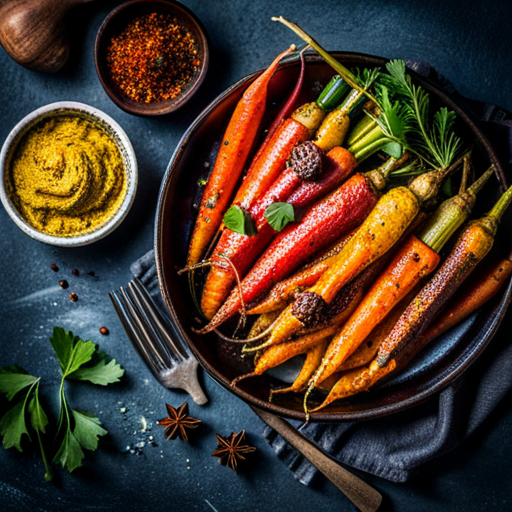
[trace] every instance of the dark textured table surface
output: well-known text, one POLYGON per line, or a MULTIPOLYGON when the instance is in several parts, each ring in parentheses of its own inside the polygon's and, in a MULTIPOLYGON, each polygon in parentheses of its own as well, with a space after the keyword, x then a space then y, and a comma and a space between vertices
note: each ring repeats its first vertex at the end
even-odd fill
MULTIPOLYGON (((184 0, 205 25, 211 40, 211 66, 206 80, 197 96, 177 114, 157 119, 136 118, 119 110, 107 97, 94 70, 93 41, 103 19, 118 2, 94 2, 81 8, 75 23, 71 60, 61 72, 51 75, 35 73, 18 66, 0 49, 0 142, 21 118, 40 106, 59 100, 81 101, 101 109, 118 121, 132 140, 139 163, 139 187, 134 207, 120 228, 104 240, 80 249, 60 249, 38 243, 21 233, 4 211, 0 209, 0 247, 2 263, 0 286, 0 365, 17 363, 43 378, 45 396, 58 394, 59 375, 48 339, 55 324, 96 342, 121 363, 127 372, 121 383, 102 389, 86 384, 69 387, 69 400, 78 408, 95 412, 110 433, 95 453, 88 452, 83 466, 70 475, 59 468, 56 483, 44 483, 42 462, 36 453, 0 450, 0 511, 109 511, 120 510, 161 511, 176 510, 259 511, 354 510, 344 496, 326 480, 309 489, 297 483, 261 438, 262 425, 247 406, 205 376, 204 381, 210 401, 206 407, 190 404, 190 413, 203 419, 204 426, 190 444, 166 440, 155 420, 165 416, 165 402, 178 406, 187 398, 185 394, 161 389, 132 349, 110 304, 108 292, 130 280, 129 264, 152 246, 154 216, 160 181, 172 152, 187 126, 216 95, 242 76, 268 65, 276 54, 296 39, 283 27, 270 21, 271 15, 282 15, 299 23, 322 42, 326 48, 362 52, 391 57, 427 60, 451 81, 463 95, 512 109, 512 62, 510 22, 512 18, 512 3, 508 1, 437 1, 387 0, 306 2, 301 0, 274 2, 270 1, 184 0), (237 476, 210 456, 216 445, 215 433, 226 435, 246 428, 248 441, 259 449, 253 463, 237 476), (70 289, 64 292, 57 284, 62 277, 70 281, 70 289), (101 336, 97 330, 104 324, 110 329, 110 336, 101 336), (70 290, 80 295, 77 303, 69 301, 70 290), (73 267, 82 271, 78 279, 70 274, 73 267), (53 262, 61 268, 58 274, 49 269, 53 262), (157 446, 147 443, 151 434, 157 446)), ((366 479, 386 496, 382 510, 413 511, 511 510, 512 407, 503 402, 487 422, 465 445, 441 459, 428 464, 408 484, 393 484, 371 476, 366 479)), ((492 343, 510 343, 511 320, 508 316, 492 343)))

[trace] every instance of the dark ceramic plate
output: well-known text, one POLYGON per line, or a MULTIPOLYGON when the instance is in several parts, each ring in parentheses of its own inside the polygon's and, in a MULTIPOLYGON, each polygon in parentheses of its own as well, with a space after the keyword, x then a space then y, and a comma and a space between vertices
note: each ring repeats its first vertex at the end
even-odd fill
MULTIPOLYGON (((197 211, 194 206, 200 199, 198 181, 204 174, 236 103, 247 86, 258 76, 259 72, 242 79, 227 90, 208 106, 185 133, 171 159, 161 187, 155 227, 155 250, 160 287, 170 313, 174 335, 184 340, 190 347, 204 368, 215 380, 248 403, 285 417, 303 419, 302 396, 284 396, 272 403, 268 403, 269 391, 273 385, 284 384, 275 377, 268 375, 243 381, 235 389, 229 385, 233 378, 250 370, 250 363, 239 358, 237 348, 218 339, 215 335, 199 336, 190 329, 197 324, 197 314, 191 296, 186 275, 178 276, 177 271, 184 267, 189 241, 197 211)), ((422 402, 457 378, 479 355, 491 339, 503 316, 510 300, 511 290, 509 285, 505 292, 465 322, 434 342, 411 365, 407 370, 370 392, 337 402, 324 411, 311 415, 311 421, 336 421, 374 418, 396 412, 422 402)), ((472 119, 444 93, 428 81, 414 75, 416 81, 430 91, 433 103, 444 104, 457 113, 459 120, 458 130, 466 141, 473 141, 476 168, 480 173, 492 162, 496 166, 498 178, 503 186, 505 180, 502 169, 492 148, 472 119)), ((321 86, 325 84, 334 73, 319 57, 311 53, 307 58, 304 101, 312 100, 321 86)), ((272 81, 269 91, 270 102, 278 103, 292 87, 298 73, 299 65, 295 60, 282 65, 272 81)), ((368 67, 385 64, 386 60, 376 57, 350 53, 334 53, 339 60, 349 66, 360 65, 368 67)), ((486 186, 478 202, 473 217, 483 214, 500 194, 500 187, 495 182, 486 186)), ((498 234, 497 247, 507 227, 502 225, 498 234)), ((508 216, 502 224, 507 224, 508 216)))

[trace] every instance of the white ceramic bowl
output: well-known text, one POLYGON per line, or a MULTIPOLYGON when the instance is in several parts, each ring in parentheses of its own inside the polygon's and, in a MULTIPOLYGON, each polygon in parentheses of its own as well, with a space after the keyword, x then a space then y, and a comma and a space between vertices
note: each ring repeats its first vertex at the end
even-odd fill
POLYGON ((133 202, 137 186, 138 174, 135 152, 127 135, 117 122, 101 111, 88 105, 77 102, 57 102, 42 107, 34 111, 21 120, 10 133, 4 143, 0 155, 0 198, 7 212, 20 229, 34 239, 52 245, 64 247, 73 247, 86 245, 105 237, 113 231, 122 221, 126 216, 133 202), (54 236, 42 232, 29 225, 19 214, 7 193, 5 182, 11 159, 17 145, 25 133, 44 118, 68 113, 77 114, 100 125, 112 138, 118 147, 122 156, 127 182, 127 188, 125 197, 120 207, 109 220, 99 226, 93 231, 87 233, 69 237, 54 236))

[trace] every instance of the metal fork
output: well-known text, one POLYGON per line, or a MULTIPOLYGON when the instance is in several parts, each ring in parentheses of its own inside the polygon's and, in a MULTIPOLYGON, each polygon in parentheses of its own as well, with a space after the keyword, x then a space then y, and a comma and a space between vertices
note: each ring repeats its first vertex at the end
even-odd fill
POLYGON ((185 390, 197 404, 202 405, 208 401, 199 383, 197 374, 198 362, 187 347, 180 342, 175 341, 169 333, 170 327, 166 327, 166 321, 152 298, 140 280, 135 277, 128 285, 126 290, 122 287, 117 291, 112 291, 109 295, 121 322, 130 340, 158 381, 166 388, 177 388, 185 390))

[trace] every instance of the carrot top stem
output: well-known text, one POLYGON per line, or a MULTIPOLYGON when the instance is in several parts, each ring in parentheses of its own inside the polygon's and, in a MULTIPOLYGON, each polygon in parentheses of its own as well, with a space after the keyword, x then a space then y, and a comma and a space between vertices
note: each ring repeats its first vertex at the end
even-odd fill
POLYGON ((494 166, 491 166, 466 192, 453 197, 443 202, 422 232, 418 237, 425 244, 438 253, 444 245, 467 218, 476 200, 476 195, 494 172, 494 166))
POLYGON ((346 82, 353 88, 364 94, 373 101, 376 101, 372 95, 359 85, 357 77, 349 70, 322 48, 318 42, 316 41, 297 25, 287 20, 281 16, 277 17, 271 17, 272 21, 278 21, 290 29, 304 41, 315 49, 332 68, 341 75, 346 82))
POLYGON ((508 207, 512 201, 512 187, 510 187, 500 198, 489 213, 488 215, 495 223, 499 223, 503 214, 508 207))
POLYGON ((374 187, 379 191, 385 188, 387 184, 387 179, 390 174, 394 171, 400 168, 410 157, 410 153, 405 153, 399 158, 391 157, 382 164, 381 166, 366 173, 365 174, 371 181, 374 187))

